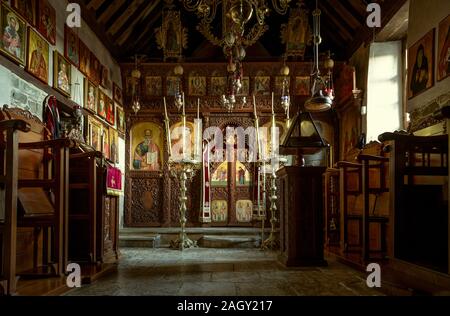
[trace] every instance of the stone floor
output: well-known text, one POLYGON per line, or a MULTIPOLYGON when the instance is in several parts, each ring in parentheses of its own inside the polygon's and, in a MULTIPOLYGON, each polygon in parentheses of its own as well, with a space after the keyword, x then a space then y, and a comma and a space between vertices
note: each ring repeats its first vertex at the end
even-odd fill
POLYGON ((266 252, 256 249, 190 249, 183 252, 163 248, 155 249, 128 248, 121 250, 122 256, 117 273, 106 277, 91 285, 70 291, 65 295, 74 296, 91 296, 95 295, 120 296, 128 295, 145 296, 151 295, 204 296, 277 296, 348 296, 361 295, 365 296, 382 295, 381 293, 366 286, 363 274, 330 259, 328 267, 320 268, 299 268, 287 269, 277 263, 275 253, 266 252))

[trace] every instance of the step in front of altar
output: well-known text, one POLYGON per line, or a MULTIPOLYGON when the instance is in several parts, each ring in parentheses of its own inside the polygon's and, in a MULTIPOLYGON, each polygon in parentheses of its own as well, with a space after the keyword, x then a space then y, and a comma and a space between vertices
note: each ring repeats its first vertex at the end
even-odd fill
MULTIPOLYGON (((186 232, 191 239, 197 241, 199 247, 210 248, 256 248, 260 246, 261 242, 261 228, 235 227, 187 227, 186 232)), ((178 236, 180 229, 175 227, 165 228, 157 227, 159 228, 121 228, 119 236, 119 242, 121 247, 129 247, 152 248, 169 247, 171 240, 175 240, 178 236)), ((270 232, 269 228, 264 229, 264 238, 267 238, 270 232)))

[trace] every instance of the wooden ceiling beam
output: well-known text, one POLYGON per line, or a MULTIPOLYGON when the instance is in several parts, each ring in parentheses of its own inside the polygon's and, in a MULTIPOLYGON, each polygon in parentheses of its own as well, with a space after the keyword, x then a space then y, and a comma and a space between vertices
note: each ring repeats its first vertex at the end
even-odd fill
POLYGON ((329 5, 337 11, 348 24, 352 29, 357 29, 361 24, 360 20, 355 17, 348 9, 343 3, 342 1, 338 0, 329 0, 329 5))
POLYGON ((324 20, 329 20, 334 26, 334 28, 330 29, 341 34, 345 41, 349 41, 353 38, 352 31, 354 30, 348 30, 344 24, 340 21, 338 20, 337 15, 333 12, 331 12, 327 5, 321 4, 319 6, 321 11, 322 10, 325 14, 327 16, 322 16, 321 20, 321 24, 324 20))
POLYGON ((120 8, 124 3, 127 0, 113 0, 115 1, 111 1, 108 8, 101 14, 97 21, 101 24, 106 24, 106 23, 120 8))
POLYGON ((133 14, 141 5, 145 0, 135 0, 131 2, 127 8, 120 17, 119 17, 108 31, 108 33, 112 36, 116 35, 117 32, 128 22, 130 18, 133 14))
MULTIPOLYGON (((83 0, 70 0, 73 2, 79 4, 81 9, 82 19, 84 20, 100 41, 112 55, 117 61, 119 55, 119 51, 118 47, 114 45, 114 43, 111 38, 107 36, 106 32, 103 26, 97 23, 95 10, 91 9, 88 9, 83 0)), ((97 3, 99 1, 93 0, 97 3)), ((90 43, 84 43, 88 45, 90 43)))
MULTIPOLYGON (((357 49, 363 44, 368 42, 372 38, 373 34, 373 30, 364 23, 355 33, 356 35, 353 41, 347 47, 346 54, 346 58, 350 58, 357 49)), ((388 22, 393 18, 396 13, 400 10, 407 0, 391 0, 389 1, 384 1, 380 3, 381 7, 382 17, 382 28, 376 31, 381 31, 388 22)))
POLYGON ((145 46, 143 45, 148 45, 149 41, 154 38, 153 28, 154 28, 156 22, 160 19, 162 15, 162 11, 160 10, 156 12, 158 13, 154 15, 153 15, 150 21, 146 22, 146 28, 140 32, 140 35, 136 38, 129 38, 127 42, 124 43, 123 47, 126 47, 127 49, 124 53, 129 54, 131 50, 135 48, 141 49, 145 46))
POLYGON ((153 3, 143 3, 142 7, 138 9, 135 13, 131 18, 132 23, 129 27, 125 29, 125 33, 121 30, 117 33, 118 37, 114 37, 117 42, 119 46, 123 45, 128 39, 131 35, 135 29, 136 25, 137 24, 142 21, 142 19, 149 15, 156 8, 159 3, 159 1, 153 1, 153 3))
POLYGON ((101 7, 106 0, 89 0, 86 6, 88 9, 92 9, 96 11, 97 10, 101 7))
POLYGON ((146 25, 145 29, 142 29, 140 35, 136 38, 132 39, 131 37, 128 42, 127 42, 122 46, 127 47, 137 46, 136 45, 137 43, 141 43, 141 45, 146 38, 148 40, 152 38, 154 39, 154 33, 153 28, 155 27, 155 23, 161 18, 162 12, 163 11, 158 11, 158 13, 152 17, 151 21, 146 21, 146 25))

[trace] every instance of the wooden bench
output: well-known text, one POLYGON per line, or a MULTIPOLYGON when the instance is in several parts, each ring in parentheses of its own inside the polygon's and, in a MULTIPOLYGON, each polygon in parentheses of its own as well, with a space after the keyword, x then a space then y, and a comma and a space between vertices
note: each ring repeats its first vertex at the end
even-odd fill
POLYGON ((340 219, 339 223, 341 252, 357 252, 361 254, 361 259, 366 261, 371 259, 370 253, 379 252, 382 256, 387 255, 388 249, 387 239, 388 235, 389 209, 379 210, 379 199, 382 194, 389 192, 388 182, 386 180, 388 167, 387 169, 386 165, 390 159, 383 156, 383 144, 372 144, 358 154, 355 162, 343 161, 336 163, 339 169, 340 193, 340 219), (378 237, 380 246, 379 250, 371 249, 370 242, 370 226, 372 223, 380 227, 380 233, 375 235, 378 237), (358 242, 351 244, 349 236, 349 222, 356 222, 358 226, 358 242), (350 198, 354 201, 349 203, 350 198))
POLYGON ((18 135, 19 131, 25 133, 30 130, 30 125, 21 120, 8 120, 10 121, 0 122, 0 189, 4 194, 1 207, 4 212, 0 212, 0 234, 1 238, 0 247, 0 284, 1 294, 6 295, 11 295, 15 293, 17 280, 16 275, 16 240, 17 218, 17 196, 18 174, 18 156, 19 148, 18 135))
POLYGON ((40 120, 29 112, 24 110, 4 106, 0 114, 0 121, 6 121, 20 119, 25 121, 30 125, 29 133, 18 132, 18 152, 17 156, 18 172, 18 199, 17 226, 23 228, 32 230, 33 240, 32 262, 22 265, 18 275, 25 277, 60 276, 64 275, 67 262, 67 218, 69 149, 75 146, 75 142, 68 139, 51 140, 48 131, 40 120))
MULTIPOLYGON (((448 187, 448 135, 422 137, 392 133, 385 133, 378 138, 385 143, 390 152, 389 173, 391 190, 390 199, 391 217, 391 243, 390 263, 392 267, 396 266, 400 270, 408 269, 421 274, 426 270, 450 274, 448 238, 449 234, 447 193, 448 187), (421 269, 414 269, 420 265, 421 269)), ((434 278, 437 274, 429 275, 429 279, 434 278)))

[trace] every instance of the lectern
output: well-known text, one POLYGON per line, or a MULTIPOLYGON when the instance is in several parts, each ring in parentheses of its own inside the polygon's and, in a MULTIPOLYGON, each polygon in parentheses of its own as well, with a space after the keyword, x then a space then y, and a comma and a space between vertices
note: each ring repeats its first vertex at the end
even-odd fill
POLYGON ((278 260, 286 266, 323 266, 328 264, 324 259, 324 232, 323 189, 323 175, 326 170, 326 166, 309 166, 305 156, 329 148, 322 138, 309 113, 298 113, 294 120, 281 147, 282 154, 293 154, 298 157, 296 166, 284 166, 276 173, 279 180, 280 195, 279 199, 280 207, 280 244, 281 252, 278 260))
POLYGON ((324 245, 323 234, 324 230, 323 209, 323 197, 322 176, 326 169, 325 167, 301 167, 294 166, 290 167, 283 167, 276 173, 280 183, 280 238, 281 253, 279 259, 285 266, 322 266, 327 264, 324 258, 324 245))

